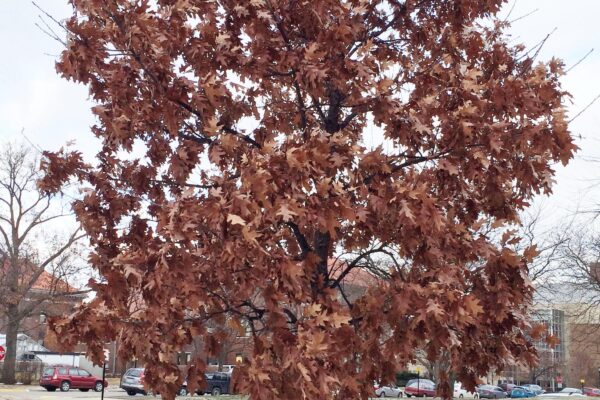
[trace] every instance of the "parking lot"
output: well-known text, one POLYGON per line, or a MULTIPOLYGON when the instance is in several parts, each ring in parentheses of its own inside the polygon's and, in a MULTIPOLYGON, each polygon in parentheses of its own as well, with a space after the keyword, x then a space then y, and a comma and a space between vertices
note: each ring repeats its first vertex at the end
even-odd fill
MULTIPOLYGON (((81 392, 77 390, 72 390, 68 392, 49 392, 40 387, 32 386, 16 386, 4 387, 0 386, 0 400, 52 400, 75 399, 100 399, 102 394, 94 392, 81 392)), ((105 393, 104 400, 117 400, 130 399, 134 400, 151 399, 160 399, 160 396, 147 396, 137 395, 133 397, 126 394, 123 390, 116 388, 109 388, 105 393)), ((242 400, 242 397, 231 395, 223 395, 216 397, 208 395, 204 398, 209 398, 221 400, 242 400)), ((198 399, 204 396, 187 396, 185 397, 178 397, 178 399, 198 399)), ((545 397, 544 400, 550 400, 555 399, 552 397, 545 397)), ((575 398, 586 398, 583 396, 578 396, 575 398)), ((556 400, 561 399, 557 395, 556 400)), ((428 398, 421 398, 424 400, 430 399, 428 398)))
MULTIPOLYGON (((18 386, 4 387, 0 386, 0 400, 52 400, 75 399, 101 399, 101 394, 93 391, 87 392, 82 392, 78 390, 72 390, 68 392, 49 392, 40 387, 32 386, 18 386)), ((140 399, 159 399, 161 396, 141 396, 143 395, 130 396, 123 390, 116 388, 108 388, 104 396, 104 400, 140 399)), ((239 396, 222 395, 217 398, 220 400, 242 400, 239 396)), ((179 399, 193 398, 197 399, 203 397, 199 396, 187 397, 179 397, 179 399)))

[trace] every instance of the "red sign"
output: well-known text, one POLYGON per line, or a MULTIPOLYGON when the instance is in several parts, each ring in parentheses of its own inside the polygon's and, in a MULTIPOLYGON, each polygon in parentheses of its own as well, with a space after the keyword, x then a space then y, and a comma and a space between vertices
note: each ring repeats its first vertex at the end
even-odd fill
POLYGON ((562 375, 561 377, 560 375, 556 377, 556 383, 558 384, 562 384, 562 375))
POLYGON ((0 346, 0 361, 2 361, 5 357, 5 348, 2 346, 0 346))

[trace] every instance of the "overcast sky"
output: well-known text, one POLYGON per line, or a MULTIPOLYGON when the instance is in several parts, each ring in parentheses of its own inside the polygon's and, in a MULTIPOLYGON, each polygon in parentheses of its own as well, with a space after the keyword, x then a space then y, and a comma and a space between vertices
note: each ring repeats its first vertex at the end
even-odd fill
MULTIPOLYGON (((55 73, 54 64, 61 46, 43 33, 35 26, 40 13, 28 0, 3 0, 0 10, 0 106, 0 141, 19 137, 22 129, 29 139, 44 149, 55 150, 70 140, 75 139, 80 150, 90 158, 98 150, 97 142, 88 129, 93 123, 86 88, 64 80, 55 73)), ((568 67, 574 64, 592 48, 597 49, 564 78, 564 86, 573 96, 573 103, 569 105, 570 115, 574 116, 600 93, 600 31, 598 19, 600 8, 600 0, 517 0, 509 19, 512 20, 538 9, 534 13, 515 22, 512 29, 515 41, 531 46, 537 43, 556 28, 540 53, 539 59, 548 59, 553 56, 562 58, 568 67)), ((581 149, 576 158, 567 168, 559 168, 555 193, 550 199, 543 200, 546 217, 554 221, 562 219, 578 208, 589 208, 600 201, 600 190, 593 189, 594 179, 600 179, 600 100, 572 123, 571 128, 581 149), (599 159, 595 165, 591 159, 599 159)), ((69 16, 69 8, 65 0, 38 0, 38 4, 59 19, 69 16)), ((504 15, 514 5, 511 0, 505 10, 504 15)))

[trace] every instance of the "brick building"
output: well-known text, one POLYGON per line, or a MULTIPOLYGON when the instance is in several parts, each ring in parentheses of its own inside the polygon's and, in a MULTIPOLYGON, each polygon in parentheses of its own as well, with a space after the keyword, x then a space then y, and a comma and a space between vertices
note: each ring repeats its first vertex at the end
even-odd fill
MULTIPOLYGON (((51 343, 45 343, 45 340, 48 326, 46 322, 49 317, 57 316, 67 314, 73 311, 75 307, 85 299, 85 294, 81 293, 66 282, 53 276, 49 272, 43 271, 27 293, 22 306, 25 307, 31 304, 39 303, 28 316, 23 319, 19 328, 19 333, 24 334, 50 350, 55 350, 51 343), (49 297, 50 294, 60 292, 61 296, 49 297)), ((0 333, 4 333, 7 321, 5 316, 0 315, 0 333)))

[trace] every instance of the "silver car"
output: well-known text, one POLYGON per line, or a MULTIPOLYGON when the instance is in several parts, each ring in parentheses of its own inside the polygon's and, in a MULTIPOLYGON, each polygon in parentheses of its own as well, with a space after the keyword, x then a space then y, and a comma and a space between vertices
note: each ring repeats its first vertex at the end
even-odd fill
POLYGON ((126 391, 128 395, 133 396, 139 393, 140 394, 146 395, 147 393, 144 387, 143 381, 144 373, 144 368, 131 368, 121 377, 120 387, 126 391))
POLYGON ((394 385, 390 386, 380 386, 376 388, 375 393, 378 397, 390 397, 399 398, 403 397, 403 393, 400 388, 399 388, 394 385))

